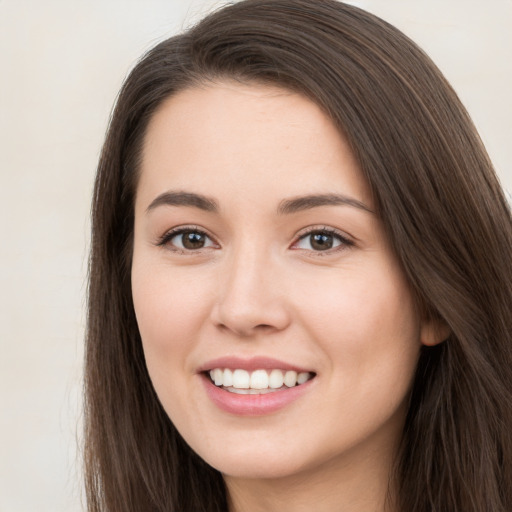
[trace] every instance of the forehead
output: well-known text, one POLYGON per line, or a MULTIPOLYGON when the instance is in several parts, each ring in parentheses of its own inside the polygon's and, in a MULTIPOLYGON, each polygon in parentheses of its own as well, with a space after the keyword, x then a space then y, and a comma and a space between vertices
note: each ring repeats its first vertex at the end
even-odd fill
POLYGON ((231 197, 248 191, 268 197, 309 193, 325 193, 337 188, 337 192, 353 195, 363 201, 370 201, 369 191, 347 142, 331 120, 317 105, 300 94, 273 86, 224 82, 186 89, 167 99, 151 119, 145 136, 138 194, 148 195, 147 200, 167 188, 185 189, 210 195, 231 193, 231 197))

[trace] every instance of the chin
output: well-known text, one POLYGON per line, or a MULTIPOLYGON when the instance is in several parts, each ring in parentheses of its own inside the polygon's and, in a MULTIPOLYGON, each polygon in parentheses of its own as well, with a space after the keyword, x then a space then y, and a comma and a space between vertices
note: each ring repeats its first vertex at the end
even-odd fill
POLYGON ((255 457, 256 460, 234 461, 221 461, 214 467, 221 472, 224 477, 230 477, 240 479, 258 479, 262 480, 273 479, 280 479, 296 475, 305 469, 299 465, 295 465, 284 457, 280 457, 280 461, 272 460, 268 460, 262 461, 260 457, 255 457))
POLYGON ((226 477, 249 479, 271 479, 288 477, 305 470, 308 465, 303 456, 303 452, 298 446, 289 452, 280 450, 278 446, 273 447, 249 446, 239 449, 233 445, 226 447, 219 443, 214 453, 197 452, 200 457, 226 477), (297 460, 297 455, 301 455, 301 460, 297 460))

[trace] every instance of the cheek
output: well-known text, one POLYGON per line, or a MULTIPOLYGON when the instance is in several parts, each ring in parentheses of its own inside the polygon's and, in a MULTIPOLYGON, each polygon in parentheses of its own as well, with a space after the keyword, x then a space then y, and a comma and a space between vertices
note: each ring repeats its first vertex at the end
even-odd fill
POLYGON ((201 332, 209 315, 215 284, 205 273, 194 269, 173 268, 155 261, 142 261, 135 258, 132 269, 132 294, 148 372, 154 388, 164 409, 178 430, 187 434, 187 439, 200 439, 196 444, 208 443, 209 433, 208 422, 193 404, 202 403, 198 394, 203 391, 197 388, 197 377, 192 354, 197 353, 200 340, 204 338, 201 332), (144 271, 151 267, 151 272, 144 271))
POLYGON ((174 271, 168 266, 141 262, 135 259, 132 269, 132 291, 135 311, 149 370, 152 378, 155 371, 161 368, 183 367, 185 357, 193 348, 199 337, 198 332, 208 314, 209 309, 207 301, 212 294, 206 292, 207 282, 196 273, 179 271, 174 271), (144 268, 151 268, 151 272, 147 272, 144 268))
POLYGON ((307 308, 302 310, 309 337, 316 340, 318 349, 322 351, 327 362, 325 402, 318 404, 317 417, 323 417, 324 411, 332 407, 332 400, 336 401, 336 414, 328 419, 333 429, 339 428, 340 420, 349 439, 357 439, 379 429, 381 425, 400 425, 406 410, 406 402, 411 386, 419 355, 419 323, 408 287, 399 273, 380 268, 371 271, 367 268, 363 274, 352 269, 337 280, 326 281, 323 287, 328 293, 307 293, 307 308))
POLYGON ((332 370, 344 375, 350 375, 353 385, 364 378, 367 382, 384 377, 388 379, 399 376, 412 378, 420 347, 420 324, 408 286, 398 270, 386 263, 372 267, 368 265, 362 270, 355 268, 347 268, 335 274, 316 280, 314 289, 300 295, 300 299, 302 315, 311 337, 317 340, 319 346, 326 354, 332 365, 332 370))

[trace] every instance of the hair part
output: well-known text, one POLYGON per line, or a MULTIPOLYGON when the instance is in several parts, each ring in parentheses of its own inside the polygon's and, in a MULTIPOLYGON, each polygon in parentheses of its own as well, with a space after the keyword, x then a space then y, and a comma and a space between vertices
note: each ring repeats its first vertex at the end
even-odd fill
POLYGON ((219 512, 228 509, 222 476, 204 462, 186 445, 158 401, 147 371, 132 303, 130 278, 135 196, 147 125, 164 100, 184 89, 227 79, 282 87, 304 95, 323 108, 349 142, 372 191, 389 239, 424 315, 444 322, 452 332, 444 344, 422 348, 392 487, 397 489, 397 510, 423 512, 454 510, 505 512, 512 509, 512 223, 510 210, 478 134, 456 94, 429 58, 401 32, 368 12, 333 0, 245 0, 216 11, 187 32, 162 42, 147 53, 129 75, 117 100, 99 163, 92 206, 92 237, 85 368, 85 463, 89 512, 170 511, 186 510, 219 512))

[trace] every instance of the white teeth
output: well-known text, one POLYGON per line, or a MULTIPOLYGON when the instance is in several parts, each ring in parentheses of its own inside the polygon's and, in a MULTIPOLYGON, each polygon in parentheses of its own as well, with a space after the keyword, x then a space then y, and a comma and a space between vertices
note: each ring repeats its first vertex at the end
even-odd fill
POLYGON ((297 379, 297 372, 293 371, 287 371, 284 377, 284 384, 288 387, 292 387, 296 385, 297 379))
POLYGON ((302 384, 308 381, 310 377, 310 374, 307 372, 302 372, 298 374, 297 379, 297 384, 301 385, 302 384))
MULTIPOLYGON (((237 369, 233 371, 232 378, 233 382, 232 387, 240 389, 248 389, 250 386, 250 376, 248 372, 241 369, 237 369)), ((219 384, 222 385, 223 383, 219 384)))
POLYGON ((283 372, 280 370, 275 369, 271 371, 269 378, 269 387, 273 389, 277 389, 283 386, 284 382, 284 379, 283 372))
POLYGON ((225 369, 223 373, 223 380, 222 385, 226 387, 230 387, 233 386, 233 372, 229 369, 225 369))
POLYGON ((263 389, 267 389, 269 386, 269 376, 265 370, 257 370, 251 373, 250 380, 250 388, 259 390, 263 389))
POLYGON ((217 386, 223 385, 223 370, 218 368, 214 370, 214 381, 217 386))
POLYGON ((232 387, 227 387, 229 388, 224 388, 228 391, 237 394, 265 394, 270 393, 275 391, 276 390, 270 389, 264 389, 260 390, 254 389, 239 389, 232 387))
POLYGON ((278 369, 274 369, 270 371, 259 369, 251 372, 241 369, 229 369, 215 368, 209 372, 211 380, 218 386, 222 386, 229 391, 241 394, 256 394, 268 392, 279 389, 285 386, 289 388, 294 386, 303 384, 312 378, 312 374, 308 372, 285 371, 278 369))

